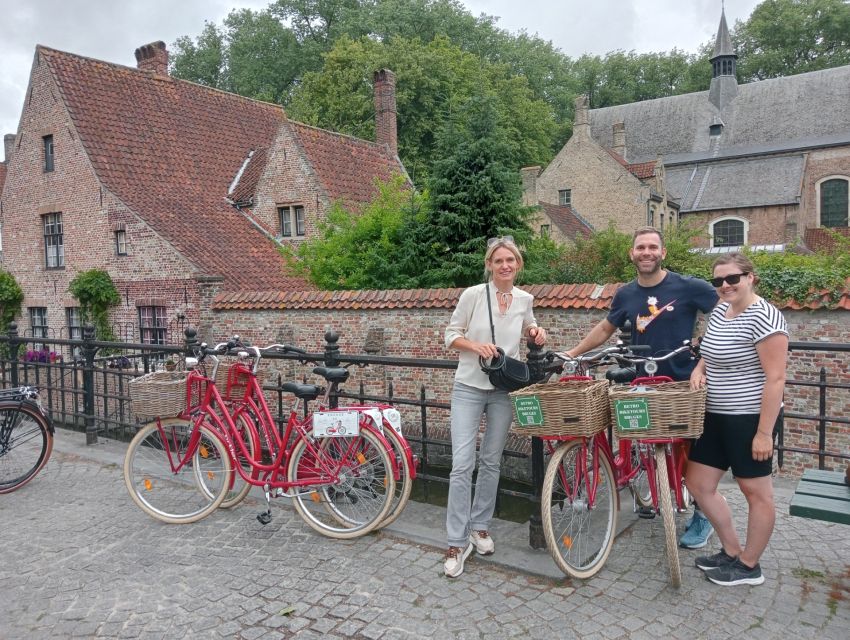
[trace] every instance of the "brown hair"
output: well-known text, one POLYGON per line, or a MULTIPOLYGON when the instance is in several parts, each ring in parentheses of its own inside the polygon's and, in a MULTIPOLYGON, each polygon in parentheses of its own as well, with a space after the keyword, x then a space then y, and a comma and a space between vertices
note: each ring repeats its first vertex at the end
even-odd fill
POLYGON ((733 264, 738 267, 742 273, 749 273, 754 275, 753 285, 758 283, 759 279, 755 271, 755 267, 751 260, 745 255, 737 251, 733 251, 719 256, 712 264, 712 274, 716 266, 727 264, 733 264))
POLYGON ((664 246, 664 241, 663 234, 659 230, 654 227, 650 226, 646 226, 639 228, 633 233, 632 240, 632 248, 634 245, 634 243, 638 236, 650 234, 654 234, 658 236, 660 241, 660 245, 663 250, 664 246))

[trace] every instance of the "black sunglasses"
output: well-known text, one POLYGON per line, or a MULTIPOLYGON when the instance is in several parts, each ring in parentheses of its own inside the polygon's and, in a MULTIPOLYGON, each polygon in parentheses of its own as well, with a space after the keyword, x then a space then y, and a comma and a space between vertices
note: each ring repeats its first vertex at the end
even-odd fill
POLYGON ((748 272, 742 272, 744 273, 731 274, 721 277, 716 277, 709 279, 709 281, 713 287, 718 288, 722 286, 724 281, 731 285, 737 285, 740 281, 741 277, 748 275, 748 272))

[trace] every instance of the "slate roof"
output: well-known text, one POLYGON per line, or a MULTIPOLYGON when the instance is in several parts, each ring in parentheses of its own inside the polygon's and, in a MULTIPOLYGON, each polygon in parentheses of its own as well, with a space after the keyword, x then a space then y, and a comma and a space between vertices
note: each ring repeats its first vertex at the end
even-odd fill
POLYGON ((708 91, 699 92, 598 109, 590 110, 591 134, 604 148, 613 147, 612 128, 615 123, 623 122, 626 128, 628 157, 637 162, 653 160, 660 154, 666 158, 672 154, 707 152, 712 151, 708 127, 718 118, 724 125, 717 155, 721 156, 739 147, 772 144, 779 148, 794 148, 795 143, 805 139, 830 136, 850 131, 850 65, 830 69, 738 85, 737 95, 721 113, 709 102, 708 91))
MULTIPOLYGON (((447 314, 455 307, 463 289, 459 288, 435 289, 364 291, 243 292, 233 293, 225 292, 216 296, 213 302, 213 310, 282 310, 289 309, 312 310, 362 310, 417 309, 432 308, 445 310, 447 314)), ((532 285, 519 287, 535 296, 534 309, 588 309, 607 310, 616 291, 622 284, 565 284, 561 285, 532 285)), ((781 309, 816 309, 823 306, 818 300, 802 305, 792 302, 778 304, 781 309)), ((839 308, 850 310, 850 278, 837 303, 839 308)), ((827 301, 830 292, 824 291, 821 296, 827 301)))
POLYGON ((666 169, 666 185, 668 192, 681 202, 681 212, 783 204, 794 204, 798 202, 805 163, 803 154, 784 156, 768 156, 716 162, 675 165, 666 169))
POLYGON ((566 237, 573 239, 579 236, 588 237, 593 230, 592 226, 577 214, 568 206, 540 202, 539 205, 558 228, 566 237))

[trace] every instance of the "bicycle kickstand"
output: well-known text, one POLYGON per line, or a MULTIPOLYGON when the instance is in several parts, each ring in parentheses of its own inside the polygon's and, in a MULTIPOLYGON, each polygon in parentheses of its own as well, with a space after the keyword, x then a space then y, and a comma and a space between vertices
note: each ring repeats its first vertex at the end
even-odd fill
POLYGON ((264 485, 264 491, 267 504, 267 508, 266 511, 261 512, 257 515, 257 519, 261 524, 266 525, 270 523, 272 519, 270 504, 271 492, 269 485, 264 485))

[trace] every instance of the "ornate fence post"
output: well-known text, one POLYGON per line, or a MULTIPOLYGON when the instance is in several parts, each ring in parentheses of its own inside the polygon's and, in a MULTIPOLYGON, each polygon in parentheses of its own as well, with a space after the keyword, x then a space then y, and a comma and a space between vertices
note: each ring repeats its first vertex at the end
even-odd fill
POLYGON ((98 444, 95 408, 94 367, 94 359, 98 350, 93 344, 95 336, 95 327, 87 324, 83 329, 83 343, 81 351, 84 361, 83 373, 84 411, 86 430, 86 445, 98 444))
POLYGON ((9 341, 8 344, 8 354, 10 366, 10 378, 11 384, 14 388, 19 385, 18 364, 18 354, 20 346, 24 342, 19 339, 17 325, 14 321, 9 323, 8 332, 9 341))
MULTIPOLYGON (((542 491, 544 472, 544 461, 543 442, 541 438, 534 436, 531 440, 531 475, 534 495, 540 500, 542 491)), ((539 508, 529 518, 529 545, 535 549, 541 549, 546 547, 541 517, 539 508)), ((542 348, 535 344, 532 340, 528 340, 527 344, 529 351, 527 358, 530 373, 534 381, 542 378, 543 355, 542 348)))
POLYGON ((197 331, 190 327, 184 330, 185 342, 184 340, 185 350, 185 355, 188 357, 194 357, 195 349, 198 346, 197 331))
POLYGON ((324 352, 324 364, 328 367, 336 367, 340 365, 339 356, 339 345, 338 347, 339 334, 332 330, 330 330, 325 333, 324 337, 326 341, 324 352))

